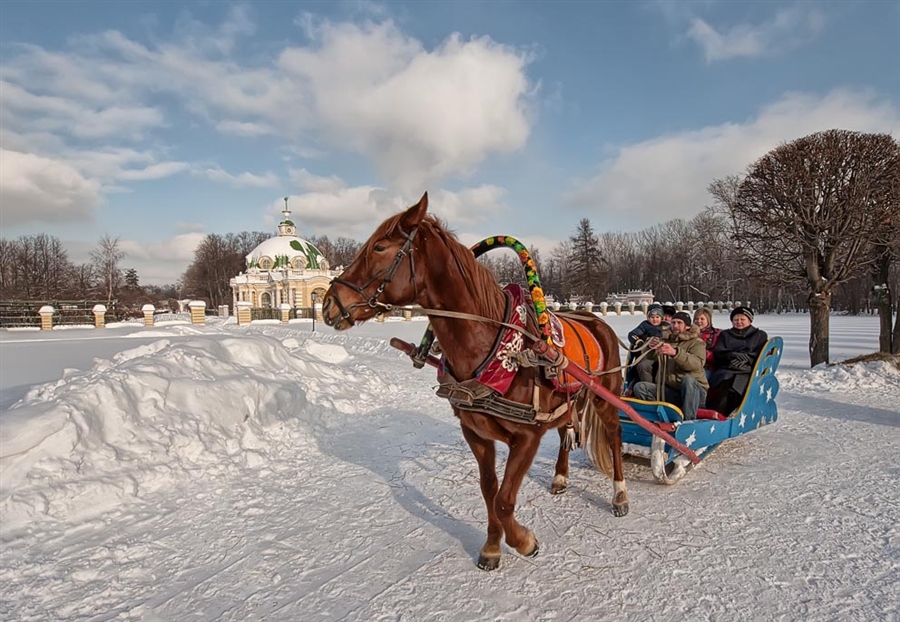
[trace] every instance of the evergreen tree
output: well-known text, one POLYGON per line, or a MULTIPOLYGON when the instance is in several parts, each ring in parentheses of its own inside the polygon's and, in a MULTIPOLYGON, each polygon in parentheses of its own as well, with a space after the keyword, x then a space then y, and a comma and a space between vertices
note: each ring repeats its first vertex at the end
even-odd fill
POLYGON ((598 236, 594 232, 592 225, 587 218, 582 218, 575 233, 569 240, 571 244, 571 254, 569 260, 570 284, 574 292, 593 302, 598 302, 605 299, 606 293, 606 281, 608 274, 608 267, 601 254, 598 236))

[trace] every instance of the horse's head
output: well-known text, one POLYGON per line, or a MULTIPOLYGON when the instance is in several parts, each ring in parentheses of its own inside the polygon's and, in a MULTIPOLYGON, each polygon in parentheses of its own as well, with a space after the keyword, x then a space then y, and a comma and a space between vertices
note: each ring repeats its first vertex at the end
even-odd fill
POLYGON ((397 305, 407 305, 415 302, 419 291, 415 272, 414 243, 419 227, 427 211, 428 200, 427 191, 417 204, 383 222, 365 243, 349 267, 340 275, 334 279, 323 300, 323 316, 326 324, 343 331, 358 322, 363 322, 397 305))

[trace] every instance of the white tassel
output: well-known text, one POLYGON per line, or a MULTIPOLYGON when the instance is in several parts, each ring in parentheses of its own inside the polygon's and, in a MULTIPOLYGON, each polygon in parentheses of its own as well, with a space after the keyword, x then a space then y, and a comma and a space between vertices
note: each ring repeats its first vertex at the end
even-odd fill
POLYGON ((577 448, 576 432, 574 426, 569 425, 571 426, 567 426, 565 438, 563 442, 563 446, 566 451, 572 451, 577 448))

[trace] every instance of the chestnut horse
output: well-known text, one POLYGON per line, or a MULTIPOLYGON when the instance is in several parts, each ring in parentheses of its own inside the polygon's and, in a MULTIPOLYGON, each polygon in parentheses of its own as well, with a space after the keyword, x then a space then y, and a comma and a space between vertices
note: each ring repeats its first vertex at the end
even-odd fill
MULTIPOLYGON (((333 281, 323 300, 324 322, 340 331, 372 318, 390 306, 418 304, 427 312, 446 364, 458 381, 472 378, 495 344, 505 315, 506 296, 491 272, 435 218, 426 214, 428 201, 426 192, 418 204, 384 221, 363 246, 349 267, 333 281), (481 322, 470 318, 450 317, 445 312, 460 312, 494 320, 481 322)), ((524 557, 536 555, 540 546, 533 532, 516 521, 514 514, 518 491, 547 430, 557 428, 563 441, 567 421, 565 405, 583 415, 582 440, 592 462, 614 480, 612 511, 618 517, 628 513, 628 499, 623 473, 620 424, 617 409, 589 391, 583 390, 568 402, 566 394, 558 392, 539 367, 520 367, 504 399, 531 405, 539 394, 540 412, 563 411, 563 416, 544 422, 525 423, 453 407, 464 436, 478 463, 481 488, 488 514, 487 538, 478 557, 477 567, 491 571, 500 565, 502 539, 524 557), (498 483, 495 465, 495 441, 503 442, 510 448, 502 483, 498 483)), ((578 319, 597 338, 607 370, 617 367, 620 362, 617 338, 609 326, 594 315, 585 315, 578 319)), ((563 492, 567 484, 569 451, 562 442, 550 492, 563 492)), ((598 376, 601 383, 615 395, 621 395, 622 374, 615 372, 598 376)), ((534 318, 529 319, 530 333, 536 334, 534 318)))

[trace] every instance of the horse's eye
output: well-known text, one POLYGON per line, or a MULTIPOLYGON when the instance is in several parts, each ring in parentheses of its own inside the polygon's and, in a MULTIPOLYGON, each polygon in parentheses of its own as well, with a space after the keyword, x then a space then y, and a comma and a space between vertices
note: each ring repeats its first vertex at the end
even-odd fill
POLYGON ((377 252, 382 252, 387 249, 386 248, 384 245, 380 244, 377 244, 374 246, 374 250, 377 252))

